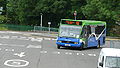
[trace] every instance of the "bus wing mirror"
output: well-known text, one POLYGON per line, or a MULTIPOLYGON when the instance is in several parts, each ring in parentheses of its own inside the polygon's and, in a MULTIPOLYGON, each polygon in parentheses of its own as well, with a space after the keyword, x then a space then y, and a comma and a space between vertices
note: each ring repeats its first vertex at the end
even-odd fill
POLYGON ((103 62, 102 64, 100 61, 99 66, 103 67, 103 62))

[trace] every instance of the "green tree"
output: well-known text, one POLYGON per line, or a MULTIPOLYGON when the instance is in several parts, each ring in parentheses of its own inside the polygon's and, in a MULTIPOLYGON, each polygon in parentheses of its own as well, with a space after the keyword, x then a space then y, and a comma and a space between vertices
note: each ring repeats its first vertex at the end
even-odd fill
MULTIPOLYGON (((116 21, 120 21, 120 0, 86 0, 87 4, 86 5, 82 7, 82 12, 86 18, 86 19, 99 20, 107 21, 108 32, 111 33, 115 33, 111 30, 113 30, 114 27, 115 29, 115 23, 116 21)), ((116 30, 117 32, 117 27, 116 30)))

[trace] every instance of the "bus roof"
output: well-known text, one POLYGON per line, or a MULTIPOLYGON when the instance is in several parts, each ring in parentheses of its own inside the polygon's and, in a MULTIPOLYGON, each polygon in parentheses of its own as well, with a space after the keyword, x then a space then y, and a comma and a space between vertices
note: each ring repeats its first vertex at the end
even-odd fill
POLYGON ((98 21, 90 20, 79 20, 67 19, 62 19, 60 20, 72 21, 80 21, 84 24, 82 25, 97 25, 100 24, 98 25, 102 24, 106 25, 106 22, 102 21, 98 21))

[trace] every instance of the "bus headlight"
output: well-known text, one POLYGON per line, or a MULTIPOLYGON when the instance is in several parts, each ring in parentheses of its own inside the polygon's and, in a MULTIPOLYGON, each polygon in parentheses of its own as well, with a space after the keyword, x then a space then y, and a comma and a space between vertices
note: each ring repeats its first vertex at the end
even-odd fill
POLYGON ((78 44, 78 42, 74 42, 74 44, 78 44))
POLYGON ((80 38, 80 43, 82 43, 83 42, 80 38))
POLYGON ((63 41, 57 41, 61 43, 63 41))

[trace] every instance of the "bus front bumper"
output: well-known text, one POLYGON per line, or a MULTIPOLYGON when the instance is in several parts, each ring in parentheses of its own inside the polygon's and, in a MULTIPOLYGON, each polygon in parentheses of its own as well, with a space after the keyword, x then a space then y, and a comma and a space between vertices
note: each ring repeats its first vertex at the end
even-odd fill
POLYGON ((65 43, 56 42, 57 45, 64 47, 81 47, 82 44, 81 43, 77 44, 73 44, 65 43))

